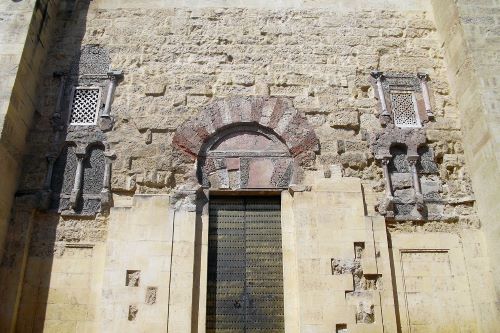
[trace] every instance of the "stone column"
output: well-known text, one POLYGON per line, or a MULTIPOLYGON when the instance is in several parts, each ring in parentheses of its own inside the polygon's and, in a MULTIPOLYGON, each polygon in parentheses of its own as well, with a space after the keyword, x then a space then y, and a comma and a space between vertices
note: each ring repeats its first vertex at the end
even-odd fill
POLYGON ((416 155, 409 155, 408 154, 407 159, 410 165, 413 182, 413 186, 416 194, 417 196, 421 196, 422 195, 421 191, 421 187, 416 167, 416 164, 420 156, 416 155))
POLYGON ((390 116, 390 115, 387 109, 387 106, 383 89, 382 85, 383 73, 384 72, 377 71, 373 71, 372 73, 371 71, 371 76, 376 79, 377 88, 382 108, 382 112, 381 115, 384 116, 390 116))
POLYGON ((384 179, 385 181, 385 189, 386 197, 392 200, 393 198, 392 186, 389 172, 388 167, 389 161, 390 163, 391 156, 383 156, 381 159, 382 166, 384 179))
POLYGON ((384 179, 385 187, 385 197, 381 201, 378 206, 379 213, 385 216, 390 218, 394 217, 394 209, 393 207, 394 201, 392 185, 389 171, 388 166, 392 157, 391 155, 383 155, 375 157, 381 161, 384 179))
POLYGON ((117 81, 123 76, 122 71, 120 70, 115 70, 107 72, 110 81, 109 83, 108 90, 106 98, 105 107, 101 117, 110 117, 110 107, 112 102, 117 81))
POLYGON ((47 171, 42 191, 40 191, 40 196, 39 209, 48 209, 50 205, 51 195, 51 186, 53 174, 53 170, 56 159, 56 155, 52 155, 50 154, 46 156, 47 158, 47 171))
POLYGON ((413 187, 415 191, 415 199, 417 211, 422 212, 424 208, 423 195, 422 196, 421 186, 417 171, 416 165, 418 161, 419 157, 418 155, 408 155, 407 158, 410 165, 413 182, 413 187))
POLYGON ((54 114, 55 115, 60 115, 60 113, 61 105, 64 93, 64 88, 66 80, 66 74, 62 72, 54 72, 53 75, 55 78, 59 78, 59 84, 58 95, 56 103, 56 108, 54 114))
POLYGON ((111 175, 112 161, 114 160, 115 156, 114 152, 105 152, 104 154, 106 159, 105 161, 105 165, 103 183, 103 188, 101 192, 101 205, 102 209, 109 208, 111 200, 111 175))
POLYGON ((47 171, 45 179, 43 188, 45 189, 43 190, 50 190, 52 180, 54 163, 55 163, 56 159, 56 156, 52 155, 47 155, 47 171))
POLYGON ((72 190, 70 198, 70 204, 73 209, 77 208, 76 207, 77 200, 78 200, 81 194, 81 186, 83 174, 83 162, 86 156, 86 152, 85 149, 78 149, 77 147, 76 154, 78 161, 75 178, 73 190, 72 190))
POLYGON ((429 79, 429 75, 425 73, 418 73, 417 75, 420 80, 420 83, 424 101, 426 112, 428 117, 430 118, 434 117, 431 106, 427 82, 429 79))
POLYGON ((52 117, 52 125, 55 132, 55 137, 54 141, 57 143, 60 139, 60 133, 63 129, 63 123, 61 113, 61 107, 63 99, 64 94, 64 90, 67 78, 66 73, 62 72, 54 72, 53 74, 54 78, 59 78, 59 86, 57 99, 53 116, 52 117))

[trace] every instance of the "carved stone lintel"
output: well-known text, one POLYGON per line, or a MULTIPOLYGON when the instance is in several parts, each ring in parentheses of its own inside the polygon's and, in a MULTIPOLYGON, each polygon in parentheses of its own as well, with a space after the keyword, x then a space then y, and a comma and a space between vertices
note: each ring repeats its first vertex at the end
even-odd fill
POLYGON ((382 85, 383 76, 383 72, 379 71, 373 71, 372 73, 371 71, 371 76, 376 79, 377 89, 382 109, 381 116, 387 116, 391 117, 387 109, 387 105, 386 103, 384 91, 382 85))
POLYGON ((417 75, 420 80, 420 83, 424 101, 427 116, 430 118, 434 117, 431 106, 429 95, 428 87, 427 83, 429 79, 429 75, 425 73, 418 73, 417 75))

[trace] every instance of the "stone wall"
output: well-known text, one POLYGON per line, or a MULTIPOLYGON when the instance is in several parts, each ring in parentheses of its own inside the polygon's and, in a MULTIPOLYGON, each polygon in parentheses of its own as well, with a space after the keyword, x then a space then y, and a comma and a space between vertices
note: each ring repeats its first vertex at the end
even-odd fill
POLYGON ((464 137, 463 141, 467 166, 472 177, 472 182, 477 200, 479 216, 487 236, 488 250, 492 259, 492 267, 496 281, 497 291, 500 284, 500 273, 497 263, 500 256, 500 249, 497 241, 500 236, 498 224, 500 213, 499 201, 500 193, 497 185, 500 181, 499 144, 498 98, 497 89, 499 76, 498 71, 499 64, 494 60, 499 51, 498 34, 498 23, 500 19, 498 11, 498 4, 494 1, 433 1, 436 23, 440 33, 440 40, 444 45, 446 63, 449 67, 448 74, 461 116, 464 137))
POLYGON ((114 192, 139 193, 166 193, 183 183, 185 177, 193 168, 191 162, 170 145, 176 129, 188 119, 198 114, 201 108, 216 99, 231 96, 278 96, 290 99, 298 111, 305 115, 321 142, 321 151, 309 169, 330 169, 331 165, 341 165, 344 175, 362 177, 367 192, 382 193, 382 174, 369 147, 370 134, 381 129, 377 105, 369 74, 371 70, 382 69, 387 72, 428 72, 431 78, 430 87, 435 120, 428 124, 427 139, 439 164, 442 184, 434 184, 442 195, 444 202, 451 202, 442 212, 441 219, 464 220, 455 210, 455 205, 471 199, 468 177, 462 168, 463 152, 460 136, 460 122, 447 83, 445 66, 430 13, 421 11, 383 11, 337 12, 329 9, 287 10, 263 10, 239 8, 157 9, 100 9, 94 2, 87 16, 85 8, 66 18, 67 22, 81 21, 86 31, 61 31, 60 43, 53 50, 50 58, 59 60, 47 65, 46 84, 42 89, 45 107, 41 111, 44 115, 33 134, 33 152, 29 156, 36 162, 26 168, 22 188, 35 188, 41 184, 46 174, 43 152, 48 150, 51 130, 50 121, 58 89, 50 88, 53 71, 66 71, 77 52, 74 36, 83 34, 82 44, 99 44, 109 50, 113 68, 124 69, 124 78, 118 85, 111 112, 114 122, 112 130, 106 133, 106 139, 116 155, 111 181, 114 192))
POLYGON ((4 1, 0 6, 0 74, 2 78, 0 85, 0 157, 0 173, 4 176, 2 182, 0 196, 0 255, 3 250, 4 241, 13 201, 14 194, 17 189, 28 133, 32 126, 32 121, 35 114, 35 109, 39 107, 37 100, 37 88, 38 80, 41 76, 40 72, 48 46, 52 41, 49 35, 54 26, 57 7, 53 1, 26 1, 20 2, 4 1))
MULTIPOLYGON (((156 328, 167 325, 174 331, 203 330, 206 245, 200 238, 207 226, 206 215, 182 211, 176 220, 167 214, 175 214, 168 201, 180 211, 189 206, 174 196, 193 179, 196 167, 191 158, 171 144, 178 129, 205 109, 231 97, 271 99, 278 96, 304 116, 319 140, 320 149, 303 163, 303 185, 326 184, 323 193, 297 193, 294 199, 283 193, 282 197, 289 210, 283 213, 284 243, 292 253, 284 252, 285 283, 299 291, 302 299, 292 299, 286 311, 302 316, 304 323, 287 323, 289 330, 314 329, 342 330, 347 323, 360 331, 382 330, 381 315, 385 310, 386 329, 407 325, 398 314, 418 308, 418 302, 403 306, 407 290, 398 290, 406 277, 395 273, 394 261, 409 269, 419 265, 412 255, 393 259, 403 252, 419 250, 429 263, 427 237, 433 238, 439 253, 451 253, 449 258, 438 253, 436 261, 449 260, 463 269, 456 257, 465 256, 466 267, 458 275, 456 283, 465 294, 472 289, 478 297, 449 296, 449 303, 458 298, 462 311, 474 310, 470 328, 487 332, 494 324, 494 299, 480 293, 478 284, 463 282, 478 276, 490 291, 493 287, 465 159, 459 110, 450 91, 449 71, 428 1, 374 1, 368 4, 357 2, 300 1, 235 4, 229 8, 203 6, 202 2, 94 0, 60 11, 49 55, 37 89, 39 115, 29 137, 29 147, 19 193, 31 193, 44 187, 48 166, 46 157, 58 143, 54 123, 56 109, 68 116, 69 97, 58 103, 61 78, 53 73, 68 72, 84 46, 97 44, 109 53, 112 69, 124 70, 111 106, 111 120, 101 129, 107 152, 113 152, 111 183, 114 208, 89 216, 61 216, 54 211, 24 212, 20 201, 18 218, 12 222, 1 272, 8 282, 0 293, 11 301, 1 316, 7 317, 17 313, 31 319, 16 323, 19 332, 42 327, 49 330, 89 331, 133 329, 146 321, 156 328), (422 220, 390 223, 388 240, 377 206, 384 194, 383 170, 370 145, 376 133, 384 130, 379 118, 380 108, 371 74, 375 69, 390 73, 428 73, 433 117, 425 126, 423 141, 433 152, 438 172, 422 177, 423 196, 439 199, 427 208, 433 212, 422 220), (333 313, 299 307, 309 301, 306 290, 314 290, 325 305, 335 303, 342 322, 332 322, 333 313), (334 208, 355 205, 355 218, 348 210, 336 221, 333 207, 321 215, 317 200, 326 205, 335 198, 332 191, 343 197, 334 208), (339 226, 344 234, 332 234, 339 245, 328 247, 330 239, 322 238, 321 251, 314 248, 317 239, 310 235, 321 231, 322 235, 339 226), (334 282, 335 295, 330 299, 321 294, 321 288, 334 282), (311 250, 311 257, 297 259, 297 248, 311 250), (90 291, 89 296, 70 288, 77 282, 90 291), (308 223, 305 213, 313 207, 316 221, 308 223), (301 227, 310 234, 297 234, 297 223, 308 224, 301 227), (311 277, 308 267, 319 270, 321 277, 311 277), (177 250, 175 236, 168 228, 177 228, 179 237, 177 250), (485 327, 478 328, 476 318, 482 318, 485 327), (416 238, 410 248, 405 237, 416 238), (384 288, 374 280, 381 274, 384 288), (336 191, 337 183, 351 185, 336 191), (379 300, 369 305, 363 297, 379 300), (144 279, 136 287, 137 273, 144 279), (171 320, 164 316, 169 310, 171 320)), ((398 190, 407 194, 410 181, 401 176, 398 190)), ((424 271, 426 278, 435 273, 424 271)))

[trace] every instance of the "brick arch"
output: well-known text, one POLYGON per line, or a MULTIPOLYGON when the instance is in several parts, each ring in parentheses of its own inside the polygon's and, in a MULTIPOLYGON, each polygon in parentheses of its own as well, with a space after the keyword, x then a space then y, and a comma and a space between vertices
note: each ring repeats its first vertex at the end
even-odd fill
POLYGON ((203 108, 198 116, 185 122, 176 132, 173 139, 173 145, 190 156, 193 160, 197 159, 206 140, 225 128, 239 124, 244 125, 254 124, 271 130, 287 147, 293 157, 297 157, 303 163, 310 163, 315 157, 313 153, 319 151, 319 140, 304 116, 297 111, 289 99, 277 97, 231 97, 233 98, 218 99, 203 108))

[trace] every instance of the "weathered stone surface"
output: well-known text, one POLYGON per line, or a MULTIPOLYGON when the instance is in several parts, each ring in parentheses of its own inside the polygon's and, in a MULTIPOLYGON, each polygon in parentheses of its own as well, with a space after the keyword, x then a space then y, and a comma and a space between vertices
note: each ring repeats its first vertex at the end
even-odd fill
POLYGON ((340 112, 332 113, 329 117, 330 126, 335 128, 358 129, 359 127, 359 115, 357 110, 341 110, 340 112))
MULTIPOLYGON (((37 109, 36 123, 29 137, 19 196, 43 189, 48 159, 62 141, 69 140, 80 148, 104 141, 104 152, 115 151, 111 175, 112 212, 85 217, 35 213, 32 234, 27 213, 23 215, 24 225, 15 220, 1 269, 6 269, 8 277, 19 276, 19 262, 27 262, 24 281, 9 281, 0 290, 21 291, 11 299, 19 305, 17 330, 116 331, 140 330, 186 332, 198 317, 198 331, 204 331, 203 267, 205 224, 206 199, 210 196, 197 187, 206 182, 219 191, 240 190, 249 185, 261 190, 289 188, 294 198, 283 200, 283 249, 287 300, 287 331, 335 331, 334 317, 341 329, 397 332, 393 298, 421 285, 415 279, 391 281, 390 260, 399 265, 402 250, 447 252, 466 261, 454 264, 453 282, 438 292, 453 296, 450 285, 464 291, 457 302, 450 296, 447 302, 469 315, 465 328, 475 331, 474 313, 481 313, 485 333, 493 316, 489 270, 483 241, 468 172, 491 177, 486 167, 494 136, 477 118, 477 108, 496 105, 489 95, 469 92, 495 86, 493 77, 469 84, 470 57, 453 56, 469 47, 445 40, 447 64, 430 13, 414 1, 337 2, 269 3, 211 2, 231 8, 203 8, 202 2, 154 2, 141 0, 80 2, 47 19, 60 28, 53 34, 29 34, 28 43, 42 42, 51 55, 45 63, 29 48, 24 54, 35 54, 33 64, 43 64, 38 87, 26 62, 19 66, 0 51, 0 61, 9 65, 7 76, 25 87, 9 97, 9 115, 20 114, 20 119, 5 116, 2 133, 2 160, 10 171, 19 167, 20 149, 30 121, 22 112, 37 109), (104 62, 125 71, 117 87, 111 116, 92 129, 77 125, 59 137, 53 132, 66 126, 69 100, 62 103, 57 114, 58 72, 87 73, 105 69, 104 62), (412 75, 424 69, 429 75, 430 98, 435 116, 420 129, 403 130, 381 120, 369 72, 375 69, 412 75), (223 146, 258 152, 267 156, 203 156, 193 163, 210 139, 234 124, 268 128, 286 149, 288 156, 269 156, 276 147, 245 139, 238 145, 223 146), (385 194, 382 167, 378 160, 391 154, 393 144, 407 145, 406 154, 399 154, 391 175, 394 198, 385 194), (394 237, 390 256, 384 220, 373 208, 380 198, 395 205, 395 211, 408 221, 390 224, 389 235, 394 237), (423 198, 416 196, 406 155, 426 156, 417 167, 423 198), (130 270, 141 270, 140 284, 135 288, 124 287, 124 275, 130 270), (73 61, 82 49, 96 51, 76 69, 73 61), (39 324, 33 304, 46 309, 46 328, 39 324), (75 296, 68 286, 80 286, 85 292, 75 296), (331 275, 331 257, 338 261, 333 270, 345 273, 331 275), (449 83, 447 73, 465 73, 449 83), (414 234, 398 244, 397 234, 414 234), (451 238, 460 237, 460 246, 449 246, 451 238), (466 169, 464 150, 468 157, 475 167, 466 169), (366 241, 364 252, 351 245, 366 241), (457 87, 459 104, 449 93, 457 87), (159 286, 158 298, 148 286, 159 286), (96 316, 95 304, 106 304, 96 316), (102 327, 96 322, 110 317, 102 327), (359 178, 353 187, 350 177, 359 178), (489 100, 485 104, 474 96, 489 100)), ((53 189, 64 188, 70 193, 75 180, 60 171, 53 189)), ((99 212, 95 197, 77 204, 99 212)), ((93 76, 67 82, 67 89, 74 83, 95 84, 93 76)), ((2 183, 11 195, 16 183, 6 176, 2 183)), ((83 186, 88 195, 96 195, 97 181, 83 186)), ((399 299, 401 316, 411 312, 403 306, 417 306, 399 299)), ((0 201, 1 219, 11 206, 0 201)), ((70 195, 57 202, 70 208, 70 195)), ((481 25, 492 19, 466 19, 481 25)), ((422 281, 433 275, 423 269, 422 281)), ((34 19, 45 17, 40 7, 34 19)), ((422 99, 417 95, 418 108, 422 110, 422 99)), ((437 18, 453 11, 441 10, 437 18)), ((8 8, 24 4, 11 2, 8 8)), ((442 266, 428 271, 441 272, 442 266)))

